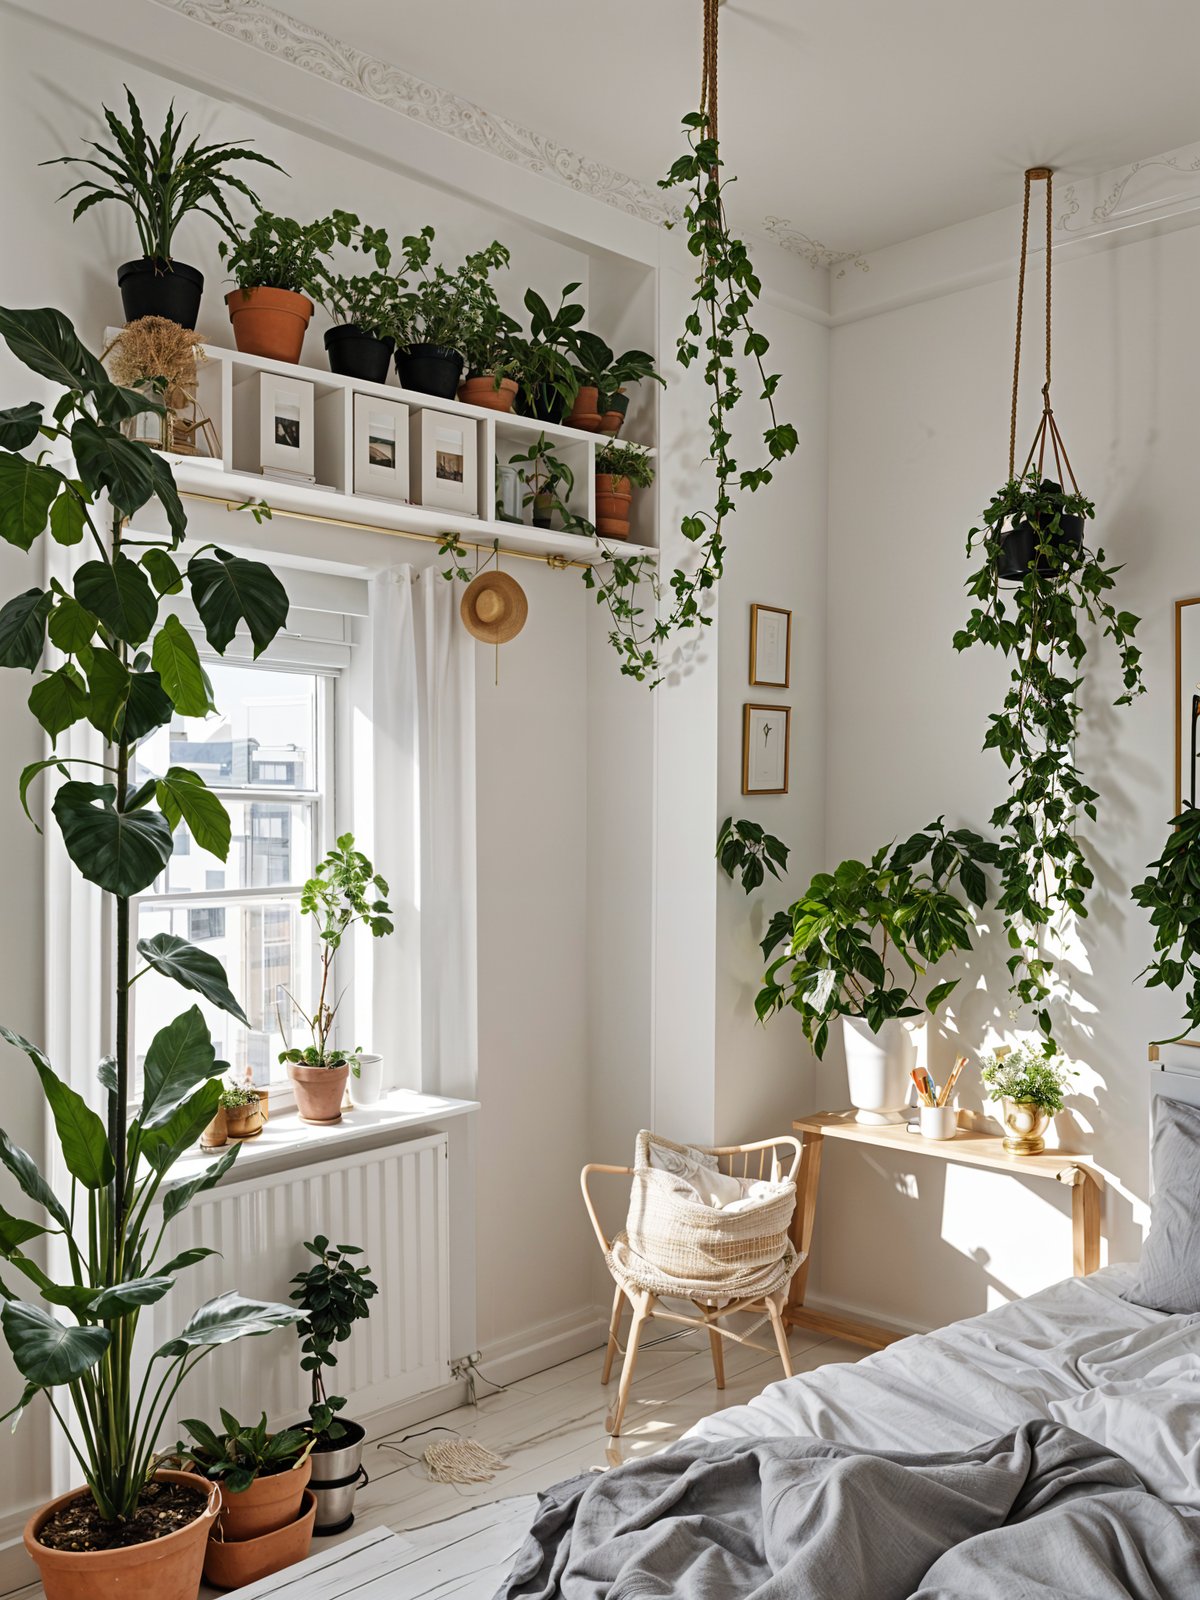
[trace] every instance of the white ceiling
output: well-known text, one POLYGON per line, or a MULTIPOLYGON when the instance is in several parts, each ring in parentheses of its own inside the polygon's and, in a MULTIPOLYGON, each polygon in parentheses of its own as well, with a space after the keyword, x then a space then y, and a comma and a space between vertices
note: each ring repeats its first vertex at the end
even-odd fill
MULTIPOLYGON (((1099 173, 1200 139, 1195 63, 1200 60, 1200 4, 1192 0, 810 0, 728 0, 721 11, 720 116, 725 166, 739 178, 730 205, 745 227, 775 215, 835 251, 866 251, 1016 202, 1024 168, 1042 161, 1074 176, 1099 173)), ((345 0, 274 0, 280 11, 649 184, 660 176, 680 149, 679 116, 695 106, 699 73, 701 0, 345 0)))

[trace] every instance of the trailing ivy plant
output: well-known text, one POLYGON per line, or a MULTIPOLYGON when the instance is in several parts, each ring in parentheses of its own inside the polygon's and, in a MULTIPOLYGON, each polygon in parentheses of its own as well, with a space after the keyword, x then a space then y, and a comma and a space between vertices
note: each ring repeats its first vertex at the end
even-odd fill
MULTIPOLYGON (((805 1036, 819 1059, 824 1055, 831 1023, 840 1017, 863 1017, 876 1032, 888 1020, 922 1015, 915 993, 926 970, 954 950, 970 952, 975 920, 971 907, 984 907, 989 890, 983 867, 997 862, 996 845, 967 829, 946 830, 941 818, 900 844, 881 847, 867 864, 853 859, 842 862, 833 873, 818 873, 798 901, 773 917, 761 946, 766 959, 782 945, 785 951, 770 964, 755 1004, 761 1022, 788 1005, 798 1012, 805 1036)), ((960 982, 956 977, 931 986, 923 1007, 932 1016, 960 982)))
POLYGON ((176 830, 184 823, 198 846, 225 860, 230 844, 230 817, 196 772, 173 766, 156 778, 137 765, 137 745, 178 717, 204 717, 213 711, 212 689, 190 635, 171 612, 159 619, 163 597, 188 587, 210 647, 221 656, 243 623, 259 656, 287 621, 288 598, 270 567, 206 545, 182 562, 185 516, 166 458, 123 435, 121 423, 140 412, 162 410, 157 401, 117 386, 59 311, 0 309, 0 335, 17 361, 64 392, 49 411, 36 400, 0 412, 0 538, 27 552, 46 534, 60 544, 92 546, 70 582, 31 587, 0 607, 0 666, 35 674, 28 706, 52 744, 70 727, 86 720, 102 735, 107 749, 101 762, 58 753, 24 768, 19 793, 27 811, 30 784, 50 767, 62 775, 50 808, 68 857, 81 876, 113 898, 113 1033, 97 1070, 104 1115, 58 1073, 38 1045, 3 1027, 0 1035, 29 1059, 41 1086, 69 1182, 53 1188, 34 1160, 0 1131, 0 1162, 39 1216, 0 1213, 0 1258, 29 1281, 38 1298, 21 1299, 10 1276, 0 1288, 0 1326, 24 1385, 17 1414, 44 1393, 104 1520, 129 1520, 155 1465, 158 1434, 178 1387, 209 1349, 297 1321, 293 1309, 224 1293, 193 1312, 177 1335, 135 1361, 135 1340, 141 1311, 169 1294, 179 1274, 214 1252, 198 1246, 161 1260, 169 1222, 229 1169, 240 1145, 155 1203, 162 1180, 218 1109, 227 1064, 217 1059, 204 1015, 194 1004, 160 1029, 146 1048, 141 1096, 133 1097, 132 985, 168 980, 246 1023, 218 959, 172 933, 136 940, 130 900, 147 890, 170 862, 176 830), (157 499, 170 530, 161 537, 132 534, 128 522, 157 499), (48 642, 59 659, 43 663, 48 642), (47 1262, 43 1241, 58 1241, 47 1262))
POLYGON ((1149 867, 1151 875, 1131 891, 1134 902, 1151 913, 1155 956, 1139 976, 1146 977, 1146 987, 1164 986, 1174 991, 1188 984, 1184 997, 1184 1025, 1180 1032, 1156 1043, 1173 1043, 1200 1031, 1200 807, 1190 806, 1171 823, 1171 832, 1161 855, 1149 867))
POLYGON ((699 110, 682 119, 690 151, 676 160, 659 187, 689 190, 684 212, 689 248, 698 266, 691 308, 676 347, 677 359, 684 368, 702 360, 709 393, 709 455, 717 484, 712 510, 698 510, 682 518, 681 533, 696 549, 696 561, 689 569, 675 568, 666 584, 670 603, 663 611, 664 587, 649 558, 616 558, 610 566, 588 570, 584 579, 613 618, 610 640, 621 656, 621 673, 654 685, 661 681, 660 658, 663 645, 675 632, 711 624, 702 601, 724 573, 725 523, 735 510, 734 491, 754 492, 771 481, 773 464, 793 453, 799 441, 793 425, 777 421, 774 398, 780 378, 763 366, 770 342, 749 320, 762 288, 744 243, 732 233, 725 213, 719 144, 710 134, 708 113, 699 110), (740 355, 752 361, 770 420, 763 434, 767 462, 742 468, 731 453, 731 415, 742 397, 736 362, 740 355), (644 581, 654 596, 654 608, 638 606, 636 589, 644 581))
POLYGON ((966 586, 975 603, 966 624, 952 639, 958 652, 980 644, 998 648, 1011 664, 1010 687, 1000 710, 992 714, 982 748, 997 750, 1009 772, 1008 795, 992 814, 991 826, 999 831, 1000 893, 996 902, 1007 932, 1012 995, 1032 1007, 1049 1056, 1057 1051, 1050 1012, 1054 964, 1043 950, 1044 935, 1064 912, 1087 916, 1086 895, 1094 880, 1075 830, 1081 812, 1094 822, 1098 793, 1086 783, 1073 753, 1080 719, 1079 692, 1089 646, 1082 627, 1098 627, 1116 649, 1124 686, 1115 703, 1122 706, 1144 691, 1139 651, 1132 642, 1139 618, 1114 608, 1109 598, 1119 566, 1107 566, 1103 549, 1090 550, 1085 539, 1064 537, 1063 514, 1093 519, 1095 505, 1084 497, 1050 493, 1035 470, 1026 479, 1010 481, 995 495, 983 515, 983 526, 970 529, 966 552, 980 559, 966 586), (1024 520, 1036 541, 1025 575, 1007 593, 998 574, 1008 519, 1024 520))
POLYGON ((745 819, 736 822, 729 816, 719 831, 716 854, 722 870, 732 879, 740 873, 743 890, 749 894, 763 883, 766 870, 779 879, 781 869, 786 872, 789 847, 767 832, 758 824, 745 819))

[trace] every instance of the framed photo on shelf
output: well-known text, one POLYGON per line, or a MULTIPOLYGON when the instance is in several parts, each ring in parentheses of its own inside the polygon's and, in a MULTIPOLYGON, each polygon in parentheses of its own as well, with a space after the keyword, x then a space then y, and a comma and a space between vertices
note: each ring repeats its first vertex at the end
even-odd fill
POLYGON ((751 686, 790 688, 791 611, 767 605, 751 604, 749 682, 751 686))
POLYGON ((478 516, 477 483, 477 454, 478 424, 472 419, 424 408, 410 414, 412 497, 418 505, 470 516, 478 516))
POLYGON ((789 782, 790 707, 747 703, 744 707, 742 773, 742 794, 787 794, 789 782))
POLYGON ((354 409, 353 480, 354 491, 406 502, 409 495, 409 409, 407 404, 356 392, 353 398, 354 409))
POLYGON ((310 382, 263 372, 258 374, 259 394, 259 466, 264 469, 283 472, 311 480, 314 473, 314 391, 310 382))

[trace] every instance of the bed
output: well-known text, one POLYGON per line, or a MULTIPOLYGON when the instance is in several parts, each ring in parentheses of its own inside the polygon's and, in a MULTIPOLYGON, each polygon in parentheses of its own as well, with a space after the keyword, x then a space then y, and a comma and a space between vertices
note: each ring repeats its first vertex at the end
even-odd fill
MULTIPOLYGON (((549 1491, 499 1600, 589 1600, 593 1596, 672 1596, 674 1600, 873 1600, 969 1596, 976 1600, 1071 1596, 1079 1600, 1181 1600, 1200 1595, 1200 1313, 1160 1312, 1122 1298, 1137 1269, 1119 1264, 893 1346, 851 1365, 833 1364, 772 1385, 748 1405, 715 1413, 662 1454, 549 1491)), ((1155 1091, 1200 1107, 1200 1075, 1158 1072, 1155 1091)))

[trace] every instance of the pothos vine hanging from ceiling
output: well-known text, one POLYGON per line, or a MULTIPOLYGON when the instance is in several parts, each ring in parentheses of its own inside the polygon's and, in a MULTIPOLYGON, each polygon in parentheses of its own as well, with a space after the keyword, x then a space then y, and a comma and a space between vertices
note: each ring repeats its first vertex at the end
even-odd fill
POLYGON ((640 681, 660 682, 661 647, 677 631, 710 625, 712 617, 703 610, 703 595, 721 579, 726 552, 725 523, 734 511, 733 489, 753 492, 772 480, 772 464, 795 452, 798 441, 795 427, 777 420, 773 398, 781 377, 764 369, 770 342, 749 321, 761 289, 745 244, 732 234, 725 212, 721 169, 717 112, 718 0, 704 0, 703 60, 700 109, 682 119, 690 151, 676 160, 659 186, 690 191, 684 213, 689 249, 698 267, 691 307, 676 347, 678 361, 685 369, 701 358, 711 398, 708 417, 709 455, 717 485, 712 510, 698 510, 682 518, 681 533, 696 549, 695 562, 672 571, 667 595, 652 557, 624 557, 608 546, 612 567, 585 570, 584 581, 611 613, 610 639, 621 657, 621 672, 640 681), (736 362, 742 356, 753 362, 771 422, 762 435, 769 460, 758 466, 741 469, 731 453, 730 417, 742 396, 736 362), (653 605, 638 605, 638 588, 644 582, 653 596, 653 605))
POLYGON ((1099 625, 1117 649, 1123 684, 1118 706, 1144 691, 1138 649, 1131 643, 1139 618, 1115 609, 1107 597, 1119 567, 1105 565, 1104 549, 1090 550, 1083 540, 1084 523, 1095 516, 1094 504, 1079 491, 1050 403, 1051 353, 1052 173, 1046 167, 1026 172, 1010 429, 1008 480, 983 513, 984 527, 969 530, 967 554, 979 550, 983 560, 966 585, 977 604, 953 642, 959 652, 979 643, 997 647, 1012 663, 1010 687, 1001 710, 992 714, 983 748, 998 750, 1010 773, 1008 795, 990 819, 1000 831, 999 867, 1002 889, 996 903, 1007 932, 1012 995, 1033 1007, 1049 1055, 1056 1049, 1049 1010, 1054 964, 1042 949, 1044 936, 1064 913, 1087 916, 1086 895, 1094 880, 1075 831, 1080 812, 1095 821, 1098 795, 1084 780, 1073 753, 1080 720, 1079 694, 1088 647, 1080 623, 1099 625), (1016 434, 1031 182, 1046 183, 1045 374, 1042 415, 1023 468, 1016 474, 1016 434), (1014 586, 1011 607, 1002 597, 1002 585, 1014 586), (1048 448, 1058 477, 1046 478, 1048 448))

